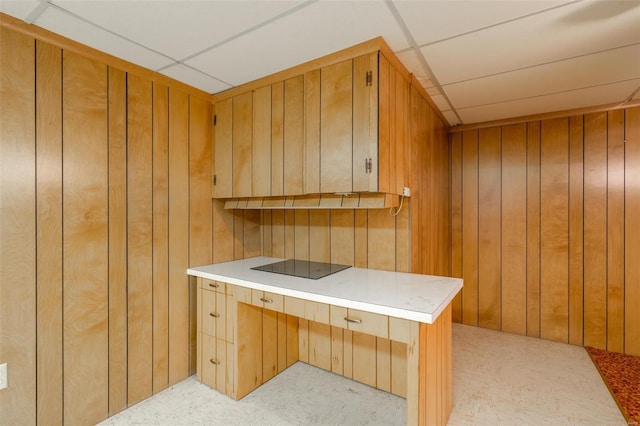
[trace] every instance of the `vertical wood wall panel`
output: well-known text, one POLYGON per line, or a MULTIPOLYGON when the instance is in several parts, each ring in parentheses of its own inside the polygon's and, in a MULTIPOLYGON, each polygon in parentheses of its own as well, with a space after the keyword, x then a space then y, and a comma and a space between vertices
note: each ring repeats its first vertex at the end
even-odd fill
POLYGON ((527 123, 527 136, 527 336, 540 337, 540 207, 540 121, 527 123))
POLYGON ((109 266, 109 416, 119 412, 127 407, 127 259, 127 117, 126 112, 127 97, 126 93, 127 77, 124 71, 109 67, 109 266))
POLYGON ((169 253, 169 386, 187 377, 189 370, 189 294, 188 279, 184 272, 189 265, 189 94, 170 87, 169 95, 169 253))
POLYGON ((37 421, 41 424, 62 424, 63 394, 62 299, 62 222, 62 112, 60 107, 62 100, 62 53, 60 49, 41 42, 36 42, 36 131, 37 139, 36 148, 37 174, 36 178, 37 210, 37 290, 37 421))
POLYGON ((625 118, 625 246, 625 305, 624 309, 625 327, 624 347, 625 353, 640 356, 640 309, 638 309, 638 300, 640 300, 640 255, 640 217, 638 213, 640 209, 640 108, 633 108, 626 111, 625 118))
MULTIPOLYGON (((10 362, 11 386, 0 393, 3 424, 93 424, 126 408, 129 400, 140 398, 127 387, 143 387, 148 395, 168 385, 168 368, 174 383, 189 375, 189 351, 193 352, 195 308, 185 274, 191 250, 193 261, 211 262, 212 220, 218 219, 219 258, 229 255, 224 246, 233 245, 233 216, 229 234, 229 217, 222 208, 211 214, 211 108, 209 100, 195 89, 187 94, 172 87, 170 107, 166 87, 136 76, 5 28, 2 22, 0 33, 2 72, 0 76, 0 162, 3 232, 0 236, 1 304, 0 359, 10 362), (4 286, 20 280, 21 286, 4 286), (172 146, 167 146, 170 126, 172 146)), ((252 254, 260 251, 259 236, 244 235, 252 254)), ((258 235, 258 224, 241 228, 258 235)))
MULTIPOLYGON (((502 273, 501 330, 546 339, 634 354, 640 353, 640 330, 636 307, 640 292, 637 284, 640 274, 636 259, 640 251, 637 216, 632 213, 640 209, 638 188, 640 163, 640 108, 636 108, 501 126, 502 186, 501 195, 486 191, 476 200, 464 184, 475 186, 479 166, 482 190, 482 169, 492 167, 480 145, 480 157, 469 165, 464 151, 476 152, 477 140, 472 131, 453 133, 451 137, 452 196, 452 274, 456 274, 457 256, 462 255, 460 274, 464 277, 482 271, 482 265, 469 264, 465 248, 469 232, 477 232, 476 217, 491 216, 486 200, 500 196, 502 231, 502 273), (461 231, 456 230, 456 220, 461 220, 461 231), (459 202, 461 219, 456 215, 459 202), (457 184, 458 175, 463 182, 457 184)), ((470 280, 466 279, 463 300, 465 306, 496 299, 484 286, 481 273, 477 297, 468 301, 470 280)), ((466 251, 482 253, 486 246, 482 238, 472 242, 466 251)), ((461 321, 466 322, 463 312, 461 321)))
POLYGON ((463 165, 462 198, 463 207, 462 218, 463 223, 462 246, 462 260, 463 264, 462 275, 464 286, 462 292, 462 323, 469 325, 478 325, 478 131, 473 131, 463 132, 462 161, 463 165))
POLYGON ((601 347, 606 347, 606 300, 607 278, 607 184, 607 113, 601 113, 586 115, 584 119, 584 209, 587 213, 584 217, 584 344, 588 346, 601 347))
POLYGON ((541 182, 540 186, 541 196, 541 291, 540 295, 541 317, 541 338, 563 342, 568 341, 568 198, 568 118, 541 121, 541 182))
MULTIPOLYGON (((212 232, 212 201, 210 197, 212 190, 211 164, 212 152, 211 142, 212 138, 210 122, 212 111, 211 104, 205 100, 190 95, 189 102, 189 260, 189 266, 198 266, 213 263, 212 232)), ((197 328, 196 306, 197 298, 197 285, 193 280, 188 284, 189 294, 189 331, 190 335, 189 362, 189 373, 193 374, 196 370, 197 352, 196 338, 197 328)))
POLYGON ((169 251, 168 228, 169 224, 168 187, 168 166, 169 162, 168 131, 168 87, 154 83, 153 88, 153 189, 153 294, 153 375, 152 390, 154 394, 168 386, 168 332, 169 278, 168 273, 169 251))
MULTIPOLYGON (((451 136, 451 277, 462 278, 462 213, 463 209, 462 202, 462 133, 456 133, 451 136)), ((452 312, 453 320, 457 322, 462 322, 462 301, 463 293, 462 291, 457 294, 452 303, 452 312)))
POLYGON ((128 333, 128 404, 132 405, 152 395, 153 367, 153 226, 153 159, 152 128, 152 81, 129 74, 128 79, 127 105, 128 113, 128 147, 127 151, 128 165, 127 197, 128 257, 128 333))
POLYGON ((501 137, 500 128, 481 129, 479 133, 478 156, 479 160, 478 183, 478 319, 480 326, 493 329, 499 329, 501 321, 501 225, 501 137))
POLYGON ((63 57, 63 245, 64 254, 63 269, 63 332, 64 362, 64 422, 71 424, 86 424, 99 422, 108 416, 108 173, 107 116, 107 69, 104 65, 75 54, 64 52, 63 57))
POLYGON ((35 89, 34 63, 35 55, 35 40, 0 27, 0 111, 0 176, 1 180, 0 203, 0 214, 2 218, 2 231, 0 235, 0 316, 0 359, 11 367, 11 376, 17 378, 7 389, 0 391, 0 408, 3 424, 34 424, 36 420, 36 198, 35 89))
POLYGON ((575 116, 570 118, 569 177, 570 192, 569 203, 569 246, 570 254, 569 277, 569 343, 580 345, 583 343, 583 324, 584 312, 583 308, 584 296, 584 277, 583 256, 584 244, 583 240, 584 230, 584 175, 583 116, 575 116))
POLYGON ((526 235, 527 200, 526 195, 527 176, 526 153, 526 124, 520 124, 502 127, 502 189, 501 216, 502 238, 501 246, 502 268, 502 278, 501 301, 502 311, 501 330, 526 336, 526 291, 527 287, 526 272, 526 250, 527 246, 526 235))
POLYGON ((624 196, 624 172, 625 168, 624 151, 624 110, 617 110, 608 112, 607 155, 608 167, 607 174, 607 294, 607 304, 606 308, 607 320, 607 342, 606 346, 607 350, 617 352, 624 352, 624 214, 625 201, 624 196))

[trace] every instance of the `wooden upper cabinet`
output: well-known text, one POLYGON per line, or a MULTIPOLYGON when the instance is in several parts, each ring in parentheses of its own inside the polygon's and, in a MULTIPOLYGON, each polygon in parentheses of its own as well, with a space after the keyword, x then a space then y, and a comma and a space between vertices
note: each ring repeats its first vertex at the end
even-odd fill
POLYGON ((306 194, 376 192, 402 195, 403 186, 408 186, 409 170, 409 83, 407 75, 394 67, 397 61, 389 61, 379 50, 308 71, 302 74, 234 96, 215 104, 214 157, 214 198, 285 196, 306 194))
POLYGON ((219 102, 214 105, 214 149, 212 150, 214 155, 214 175, 213 198, 230 198, 233 196, 232 189, 232 140, 233 106, 233 97, 219 102))

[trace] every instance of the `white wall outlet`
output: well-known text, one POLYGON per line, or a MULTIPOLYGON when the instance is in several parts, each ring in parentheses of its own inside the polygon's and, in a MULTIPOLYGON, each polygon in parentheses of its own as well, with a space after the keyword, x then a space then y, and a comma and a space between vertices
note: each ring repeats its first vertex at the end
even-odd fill
POLYGON ((410 188, 408 187, 403 187, 402 195, 406 197, 410 197, 410 188))
POLYGON ((0 389, 4 389, 8 387, 7 365, 7 363, 2 363, 4 364, 0 364, 0 389))

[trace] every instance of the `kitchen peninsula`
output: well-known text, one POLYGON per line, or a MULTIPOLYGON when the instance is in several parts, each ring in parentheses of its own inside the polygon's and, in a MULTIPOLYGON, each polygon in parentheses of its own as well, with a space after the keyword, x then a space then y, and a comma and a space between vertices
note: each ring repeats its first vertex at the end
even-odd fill
POLYGON ((250 269, 282 260, 268 256, 191 268, 187 273, 198 278, 198 379, 235 399, 239 399, 299 360, 407 398, 407 424, 445 424, 451 410, 451 302, 462 287, 461 279, 358 268, 349 268, 317 280, 295 277, 250 269))

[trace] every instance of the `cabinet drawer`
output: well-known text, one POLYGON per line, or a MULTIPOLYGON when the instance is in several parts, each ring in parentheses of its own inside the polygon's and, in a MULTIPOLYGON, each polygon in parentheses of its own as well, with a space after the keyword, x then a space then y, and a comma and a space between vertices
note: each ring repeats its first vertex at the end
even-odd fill
POLYGON ((351 330, 384 338, 389 338, 389 320, 388 316, 354 309, 349 309, 332 305, 330 312, 330 321, 331 325, 351 330))
POLYGON ((218 281, 210 280, 206 279, 202 279, 201 283, 201 287, 203 290, 207 290, 214 291, 219 293, 226 294, 226 283, 218 281))
POLYGON ((201 318, 202 332, 210 336, 219 338, 224 340, 226 336, 227 310, 226 308, 227 302, 227 296, 226 295, 210 291, 202 290, 202 303, 201 318))
POLYGON ((253 305, 261 307, 278 312, 284 312, 284 297, 285 296, 269 292, 265 292, 252 289, 251 291, 252 297, 252 303, 253 305))
POLYGON ((287 296, 284 302, 284 312, 289 315, 295 316, 300 318, 304 318, 305 310, 305 301, 301 299, 296 298, 287 296))
POLYGON ((220 339, 216 339, 203 333, 202 338, 202 372, 201 376, 202 382, 221 392, 226 393, 227 375, 227 367, 226 363, 227 355, 226 343, 220 339))

